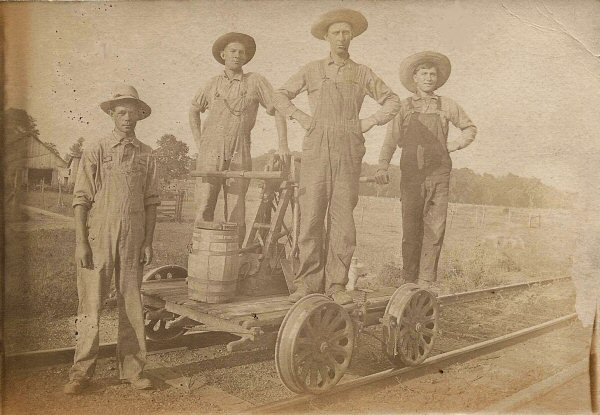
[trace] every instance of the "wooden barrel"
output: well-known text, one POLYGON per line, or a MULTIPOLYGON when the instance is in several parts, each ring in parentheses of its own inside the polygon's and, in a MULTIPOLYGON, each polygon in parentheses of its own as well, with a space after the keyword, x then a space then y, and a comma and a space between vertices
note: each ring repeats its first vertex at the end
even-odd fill
POLYGON ((238 278, 239 264, 239 245, 237 224, 233 223, 209 222, 196 223, 193 235, 191 252, 188 257, 188 297, 194 300, 209 303, 223 303, 232 299, 235 295, 238 278))

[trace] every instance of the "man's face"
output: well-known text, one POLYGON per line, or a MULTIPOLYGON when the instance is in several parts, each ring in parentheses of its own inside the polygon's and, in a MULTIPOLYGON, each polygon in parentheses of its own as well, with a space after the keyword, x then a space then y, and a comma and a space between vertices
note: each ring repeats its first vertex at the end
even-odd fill
POLYGON ((139 119, 139 109, 138 105, 132 102, 121 102, 114 107, 111 113, 111 117, 113 118, 115 124, 115 128, 119 131, 128 134, 134 132, 136 124, 139 119))
POLYGON ((423 92, 430 93, 436 89, 438 75, 437 74, 437 70, 434 66, 430 68, 421 68, 413 75, 413 79, 417 87, 417 89, 423 92))
POLYGON ((225 67, 233 71, 237 71, 240 70, 247 60, 245 46, 238 42, 229 43, 221 53, 221 56, 224 61, 225 67))
POLYGON ((351 41, 353 36, 352 33, 352 28, 350 24, 345 22, 341 22, 337 23, 334 23, 329 26, 327 34, 324 39, 330 42, 331 51, 337 54, 342 53, 347 53, 351 41))

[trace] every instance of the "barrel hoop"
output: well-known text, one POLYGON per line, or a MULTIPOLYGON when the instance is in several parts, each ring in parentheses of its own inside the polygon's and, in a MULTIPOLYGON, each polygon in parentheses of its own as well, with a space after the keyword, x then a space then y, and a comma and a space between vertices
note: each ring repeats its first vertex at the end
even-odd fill
POLYGON ((212 251, 206 250, 192 249, 191 252, 192 254, 197 255, 202 252, 207 252, 211 253, 207 256, 231 256, 238 255, 240 254, 240 250, 230 251, 212 251))

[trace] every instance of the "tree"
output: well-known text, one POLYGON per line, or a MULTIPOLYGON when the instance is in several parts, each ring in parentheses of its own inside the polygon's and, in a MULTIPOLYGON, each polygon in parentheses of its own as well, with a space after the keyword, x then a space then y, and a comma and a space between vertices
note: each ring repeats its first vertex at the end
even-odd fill
POLYGON ((83 152, 83 144, 85 140, 83 137, 79 137, 70 147, 68 152, 65 158, 68 159, 72 157, 81 157, 81 156, 83 152))
POLYGON ((168 183, 172 180, 184 178, 189 174, 192 159, 188 156, 189 146, 183 142, 178 140, 173 134, 166 134, 156 141, 158 147, 154 152, 156 156, 157 164, 161 178, 168 183))
POLYGON ((9 108, 4 113, 3 121, 6 140, 10 143, 29 137, 39 139, 39 131, 37 127, 35 119, 29 115, 26 111, 21 109, 9 108))
POLYGON ((55 143, 51 142, 44 142, 45 146, 53 153, 57 156, 60 157, 61 157, 57 147, 55 143))

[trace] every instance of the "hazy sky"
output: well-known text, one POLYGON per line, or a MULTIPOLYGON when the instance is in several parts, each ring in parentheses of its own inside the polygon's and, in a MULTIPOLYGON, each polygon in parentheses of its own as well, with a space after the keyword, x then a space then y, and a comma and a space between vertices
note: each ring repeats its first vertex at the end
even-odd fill
MULTIPOLYGON (((211 56, 212 41, 225 32, 240 31, 256 37, 257 54, 244 70, 262 73, 277 88, 308 61, 326 57, 329 45, 310 36, 309 28, 318 15, 334 7, 350 7, 362 11, 370 23, 367 31, 352 41, 350 52, 353 60, 368 65, 402 98, 409 95, 398 80, 398 65, 405 56, 423 50, 435 50, 448 55, 452 63, 452 76, 439 93, 453 98, 462 105, 480 130, 476 141, 468 148, 452 154, 455 167, 468 167, 480 173, 530 175, 564 189, 573 187, 576 174, 597 169, 600 150, 600 60, 592 55, 600 55, 600 2, 593 0, 569 1, 430 1, 294 2, 272 1, 225 2, 211 1, 5 4, 6 20, 7 105, 25 109, 37 120, 42 140, 56 142, 63 155, 74 140, 81 136, 91 140, 111 130, 111 121, 97 105, 108 96, 112 83, 123 82, 134 85, 153 111, 152 116, 137 125, 138 138, 153 146, 162 134, 171 133, 190 145, 192 154, 196 152, 188 124, 188 106, 197 89, 223 68, 211 56)), ((277 145, 273 120, 261 108, 253 134, 252 155, 259 155, 277 145)), ((367 134, 366 162, 376 162, 386 127, 376 127, 367 134)), ((294 121, 289 123, 290 148, 300 150, 302 130, 294 121)), ((367 96, 362 115, 367 116, 377 108, 367 96)), ((296 100, 306 108, 306 97, 296 100)))

